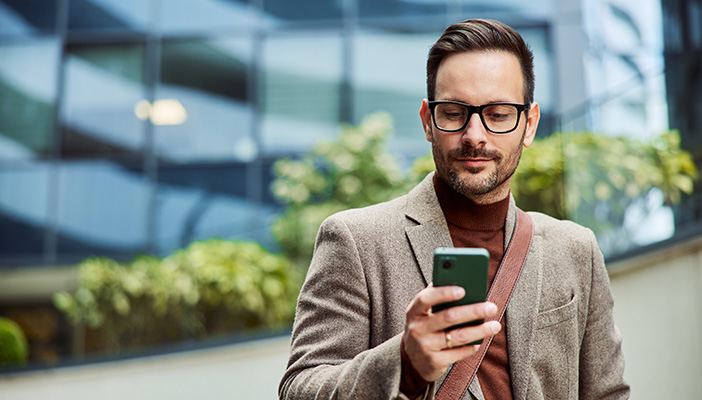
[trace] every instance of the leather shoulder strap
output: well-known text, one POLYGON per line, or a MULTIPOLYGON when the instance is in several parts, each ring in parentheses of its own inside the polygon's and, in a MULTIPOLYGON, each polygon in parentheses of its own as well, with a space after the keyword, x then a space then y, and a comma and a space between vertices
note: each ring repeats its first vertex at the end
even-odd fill
MULTIPOLYGON (((517 208, 517 216, 515 229, 487 296, 487 300, 497 304, 498 312, 493 316, 486 321, 502 321, 507 305, 521 273, 533 238, 533 223, 528 214, 517 208)), ((484 341, 477 353, 454 364, 448 375, 439 389, 436 396, 436 400, 457 400, 462 398, 476 373, 479 366, 483 359, 492 340, 491 337, 484 341)))

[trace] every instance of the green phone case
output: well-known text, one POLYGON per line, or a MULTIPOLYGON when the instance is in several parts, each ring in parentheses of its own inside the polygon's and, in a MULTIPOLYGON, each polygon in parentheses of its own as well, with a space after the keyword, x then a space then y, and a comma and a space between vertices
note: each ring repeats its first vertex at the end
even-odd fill
MULTIPOLYGON (((451 285, 462 286, 465 290, 465 296, 457 301, 435 305, 431 311, 436 312, 454 306, 486 301, 489 258, 489 252, 483 248, 438 248, 434 252, 433 281, 434 287, 451 285)), ((453 326, 446 330, 467 326, 472 326, 482 324, 483 320, 470 322, 453 326)))

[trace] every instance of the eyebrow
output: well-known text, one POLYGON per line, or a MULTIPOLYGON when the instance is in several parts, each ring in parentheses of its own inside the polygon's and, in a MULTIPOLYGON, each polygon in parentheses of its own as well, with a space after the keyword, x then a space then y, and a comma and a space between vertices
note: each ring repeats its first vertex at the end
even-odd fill
POLYGON ((445 99, 436 99, 436 101, 453 101, 471 105, 475 106, 498 103, 504 103, 521 104, 521 103, 513 101, 507 100, 492 100, 488 102, 480 104, 472 104, 462 100, 453 98, 449 98, 445 99))

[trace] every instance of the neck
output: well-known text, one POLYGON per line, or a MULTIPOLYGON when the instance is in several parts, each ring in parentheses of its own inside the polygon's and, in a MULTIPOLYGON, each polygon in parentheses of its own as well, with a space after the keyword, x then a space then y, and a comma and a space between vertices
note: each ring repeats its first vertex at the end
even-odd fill
POLYGON ((503 200, 509 196, 511 179, 505 182, 501 186, 494 189, 488 193, 480 195, 464 195, 464 196, 477 204, 485 205, 488 204, 492 204, 503 200))
POLYGON ((496 202, 483 204, 474 202, 473 200, 459 193, 441 179, 435 176, 434 179, 434 186, 440 204, 449 225, 477 231, 490 231, 503 228, 510 203, 508 196, 496 202))
POLYGON ((470 200, 476 204, 483 205, 496 203, 509 197, 512 177, 511 176, 495 188, 484 194, 467 194, 455 189, 449 182, 439 176, 438 173, 435 173, 435 180, 438 179, 458 193, 462 196, 470 200))

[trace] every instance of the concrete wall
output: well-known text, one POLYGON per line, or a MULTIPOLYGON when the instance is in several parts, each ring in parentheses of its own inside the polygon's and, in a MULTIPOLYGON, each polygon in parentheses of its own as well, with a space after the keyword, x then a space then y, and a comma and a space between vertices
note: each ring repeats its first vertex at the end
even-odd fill
POLYGON ((286 366, 289 347, 289 337, 281 337, 234 345, 225 346, 192 352, 186 352, 107 363, 55 369, 10 375, 0 375, 0 400, 6 400, 144 400, 167 399, 172 400, 221 399, 272 400, 277 399, 277 388, 286 366))
POLYGON ((615 320, 623 336, 623 346, 626 359, 625 377, 632 386, 632 399, 702 399, 702 237, 684 243, 609 266, 612 290, 615 298, 615 320))

